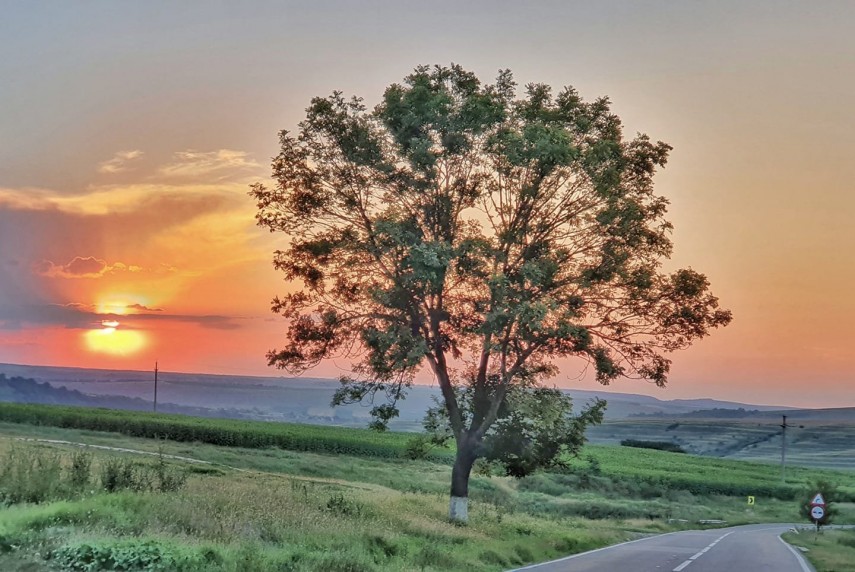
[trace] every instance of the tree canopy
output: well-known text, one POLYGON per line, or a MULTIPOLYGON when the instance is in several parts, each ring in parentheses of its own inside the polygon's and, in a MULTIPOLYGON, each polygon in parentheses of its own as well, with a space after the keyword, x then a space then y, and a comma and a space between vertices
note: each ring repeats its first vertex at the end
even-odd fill
MULTIPOLYGON (((552 396, 544 386, 557 372, 556 360, 573 357, 585 359, 603 385, 621 376, 635 376, 665 386, 670 364, 668 353, 684 348, 732 319, 711 292, 706 276, 688 268, 666 274, 661 266, 671 253, 670 224, 665 217, 668 200, 653 193, 653 174, 665 164, 671 148, 642 134, 627 140, 607 98, 586 102, 570 86, 554 94, 549 85, 529 84, 520 95, 510 71, 501 71, 493 84, 482 84, 474 74, 454 65, 416 68, 402 83, 389 86, 375 109, 339 92, 313 99, 297 133, 280 132, 281 153, 273 160, 273 186, 253 185, 258 224, 287 235, 288 247, 275 252, 274 263, 299 288, 273 301, 273 310, 288 319, 284 345, 268 353, 269 364, 299 373, 329 357, 350 356, 356 361, 334 401, 341 403, 378 398, 372 412, 380 428, 396 415, 395 406, 422 367, 430 369, 442 391, 444 414, 459 451, 453 481, 463 473, 462 486, 452 485, 452 496, 465 497, 471 463, 515 423, 520 432, 526 411, 546 411, 523 403, 552 396)), ((510 473, 530 471, 523 451, 506 458, 510 473)), ((552 427, 567 432, 571 424, 564 407, 552 427)), ((505 439, 504 451, 513 451, 512 439, 505 439)), ((568 448, 568 441, 542 447, 568 448)), ((591 410, 584 422, 597 420, 591 410)))

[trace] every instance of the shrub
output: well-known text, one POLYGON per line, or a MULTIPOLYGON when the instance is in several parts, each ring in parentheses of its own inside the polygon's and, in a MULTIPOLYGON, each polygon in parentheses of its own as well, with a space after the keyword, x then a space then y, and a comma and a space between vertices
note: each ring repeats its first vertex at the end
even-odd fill
POLYGON ((327 510, 339 515, 346 516, 360 516, 363 514, 364 508, 362 504, 347 498, 341 493, 336 493, 328 499, 326 506, 327 510))
POLYGON ((381 535, 371 535, 366 540, 367 547, 375 562, 379 564, 385 560, 395 556, 400 553, 400 549, 396 543, 381 535))
POLYGON ((486 550, 479 555, 479 559, 486 564, 497 565, 503 567, 507 567, 508 561, 501 555, 497 552, 493 550, 486 550))
POLYGON ((442 550, 431 544, 427 544, 416 555, 413 562, 421 569, 431 568, 439 570, 450 570, 457 567, 458 563, 447 551, 442 550))
POLYGON ((0 502, 7 505, 25 502, 30 503, 38 503, 67 496, 69 491, 64 486, 62 482, 61 457, 57 453, 13 447, 8 452, 0 470, 0 502))
POLYGON ((173 492, 181 489, 186 482, 187 476, 186 472, 169 467, 161 454, 154 465, 148 465, 135 463, 129 459, 113 458, 109 459, 102 465, 101 482, 104 489, 108 492, 114 492, 123 490, 159 492, 173 492))
POLYGON ((54 551, 52 555, 55 562, 64 570, 75 572, 122 571, 170 572, 192 569, 200 569, 198 558, 179 553, 154 541, 132 541, 107 544, 86 543, 62 547, 54 551))
POLYGON ((375 565, 356 555, 345 553, 330 553, 321 558, 314 569, 319 572, 374 572, 376 569, 375 565))
POLYGON ((840 535, 837 539, 837 543, 841 545, 846 546, 850 548, 855 548, 855 534, 850 530, 841 530, 840 535))
POLYGON ((187 472, 177 470, 168 466, 163 455, 162 449, 158 449, 158 454, 157 461, 154 467, 154 472, 156 479, 156 487, 159 492, 171 492, 179 490, 183 487, 187 479, 187 472))
POLYGON ((812 521, 810 501, 815 494, 821 493, 826 503, 824 508, 825 512, 824 520, 822 524, 831 524, 839 511, 835 505, 838 500, 838 488, 836 484, 824 479, 818 479, 814 481, 807 483, 805 488, 801 495, 799 509, 800 515, 804 518, 812 521))
POLYGON ((134 469, 134 465, 129 459, 111 458, 106 461, 102 466, 101 477, 101 482, 104 489, 108 492, 114 492, 125 489, 140 490, 139 485, 139 480, 134 469))
POLYGON ((432 447, 429 437, 422 434, 418 434, 407 441, 404 454, 407 458, 413 460, 423 460, 427 458, 432 447))
POLYGON ((84 450, 79 450, 72 455, 70 469, 69 479, 72 487, 79 488, 84 488, 89 484, 90 478, 92 459, 92 455, 88 452, 84 450))

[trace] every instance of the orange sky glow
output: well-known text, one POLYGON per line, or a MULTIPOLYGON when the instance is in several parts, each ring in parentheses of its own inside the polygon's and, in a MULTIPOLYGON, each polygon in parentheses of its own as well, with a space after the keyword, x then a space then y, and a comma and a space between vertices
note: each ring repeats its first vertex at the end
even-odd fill
MULTIPOLYGON (((0 362, 104 368, 154 369, 248 375, 280 375, 266 366, 265 351, 279 345, 284 326, 269 310, 271 297, 292 288, 272 269, 272 253, 286 238, 257 229, 248 185, 268 179, 280 129, 295 130, 311 97, 338 89, 375 103, 384 89, 421 63, 459 63, 491 82, 499 68, 512 68, 517 81, 575 86, 586 100, 608 94, 629 135, 642 131, 675 147, 668 165, 657 177, 657 192, 669 198, 675 253, 668 266, 691 267, 706 274, 723 306, 733 311, 734 323, 674 357, 668 389, 630 380, 616 382, 609 390, 649 394, 663 399, 709 397, 752 403, 817 406, 855 406, 855 296, 855 191, 855 45, 849 36, 855 5, 829 2, 819 11, 811 3, 721 2, 703 4, 614 2, 581 4, 554 2, 508 4, 438 2, 429 10, 418 3, 340 2, 257 4, 254 8, 193 1, 179 4, 143 3, 18 4, 8 7, 0 26, 0 51, 18 56, 0 60, 0 257, 0 362)), ((554 383, 562 387, 598 388, 579 363, 566 362, 554 383)), ((327 361, 306 375, 333 378, 349 370, 349 359, 327 361)))

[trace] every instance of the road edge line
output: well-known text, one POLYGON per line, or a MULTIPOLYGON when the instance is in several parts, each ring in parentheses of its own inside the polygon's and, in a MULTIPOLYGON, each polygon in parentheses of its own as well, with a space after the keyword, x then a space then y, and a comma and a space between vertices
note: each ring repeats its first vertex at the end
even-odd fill
POLYGON ((675 534, 687 531, 674 531, 666 533, 658 534, 606 546, 596 549, 570 555, 553 560, 533 564, 522 567, 509 570, 506 572, 519 572, 536 568, 538 567, 570 560, 583 556, 631 544, 675 534))
POLYGON ((785 541, 780 534, 778 537, 779 541, 783 543, 790 551, 796 558, 802 568, 803 572, 815 572, 815 570, 811 564, 806 560, 803 555, 798 552, 795 548, 786 541, 785 541))

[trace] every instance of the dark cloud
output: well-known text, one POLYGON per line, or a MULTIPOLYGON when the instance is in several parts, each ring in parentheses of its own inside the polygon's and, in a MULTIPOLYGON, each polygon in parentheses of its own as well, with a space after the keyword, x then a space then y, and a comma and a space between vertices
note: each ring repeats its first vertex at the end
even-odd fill
POLYGON ((13 305, 5 304, 0 306, 0 320, 4 323, 10 322, 18 325, 18 329, 25 327, 53 325, 71 328, 89 328, 100 322, 95 313, 88 310, 85 305, 77 304, 60 305, 56 304, 27 304, 13 305))
POLYGON ((136 304, 127 305, 126 308, 135 310, 139 311, 152 312, 163 312, 163 309, 159 308, 150 308, 146 306, 141 304, 135 303, 136 304))
MULTIPOLYGON (((97 278, 108 274, 125 273, 123 272, 137 273, 146 270, 136 265, 130 265, 120 262, 109 264, 104 260, 91 256, 84 257, 76 256, 69 262, 65 264, 57 264, 48 260, 43 260, 33 266, 34 272, 42 276, 53 278, 97 278)), ((162 264, 155 272, 163 272, 172 271, 171 267, 162 264)))
POLYGON ((66 264, 56 264, 52 261, 44 260, 36 264, 34 270, 39 274, 50 277, 64 277, 68 278, 83 277, 97 277, 103 275, 108 268, 106 261, 91 256, 83 257, 76 256, 71 261, 66 264))
POLYGON ((206 328, 225 330, 230 330, 237 329, 241 327, 237 320, 240 318, 218 315, 191 315, 169 314, 138 314, 130 316, 118 316, 119 319, 151 321, 170 321, 196 324, 206 328))
MULTIPOLYGON (((121 323, 156 322, 176 322, 196 324, 203 327, 215 329, 239 329, 238 318, 220 315, 198 315, 166 314, 159 310, 151 310, 159 313, 121 315, 117 314, 102 314, 94 312, 91 306, 84 304, 72 303, 63 305, 55 304, 0 305, 0 329, 17 330, 26 327, 56 326, 74 329, 84 329, 99 328, 104 320, 115 320, 121 323)), ((132 305, 127 308, 135 308, 141 305, 132 305)))
POLYGON ((84 258, 80 257, 76 257, 66 265, 65 265, 63 270, 72 275, 100 274, 107 266, 105 261, 90 256, 84 258))

